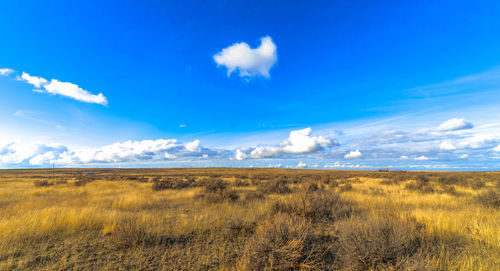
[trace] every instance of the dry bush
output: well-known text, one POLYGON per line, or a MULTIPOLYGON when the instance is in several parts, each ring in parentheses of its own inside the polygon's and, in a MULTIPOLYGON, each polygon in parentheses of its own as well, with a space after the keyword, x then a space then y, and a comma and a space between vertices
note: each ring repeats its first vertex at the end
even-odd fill
POLYGON ((207 184, 205 187, 204 193, 197 196, 204 199, 209 203, 218 203, 227 201, 232 202, 236 202, 239 198, 239 194, 233 189, 228 189, 228 184, 221 180, 216 180, 207 184))
POLYGON ((219 179, 215 180, 213 180, 207 183, 205 187, 205 191, 208 193, 220 193, 225 190, 228 186, 229 185, 225 182, 219 179))
POLYGON ((239 195, 236 191, 232 189, 231 190, 227 189, 229 190, 224 190, 220 192, 213 192, 202 194, 199 196, 204 199, 209 203, 219 203, 228 201, 229 202, 234 202, 238 200, 239 199, 239 195))
POLYGON ((37 187, 41 187, 54 185, 46 180, 36 180, 35 182, 34 180, 34 185, 37 187))
POLYGON ((321 189, 322 191, 322 187, 319 187, 316 183, 312 183, 308 185, 306 190, 308 193, 317 191, 321 189))
POLYGON ((158 191, 170 189, 181 189, 191 187, 195 185, 195 181, 191 179, 189 179, 186 181, 182 180, 184 179, 177 178, 173 178, 162 180, 154 178, 153 182, 153 186, 152 187, 153 191, 158 191))
POLYGON ((467 186, 475 190, 478 190, 485 187, 486 185, 484 181, 480 179, 475 179, 477 178, 473 179, 472 179, 467 182, 467 186))
POLYGON ((422 193, 431 193, 435 192, 435 190, 431 184, 428 176, 421 174, 415 178, 415 181, 410 182, 405 185, 405 189, 411 190, 418 191, 422 193))
POLYGON ((380 181, 380 184, 385 185, 393 185, 398 183, 399 182, 394 180, 396 179, 383 179, 384 180, 380 181))
POLYGON ((462 185, 465 183, 466 183, 466 179, 462 176, 454 175, 450 175, 452 176, 442 176, 438 178, 438 181, 440 184, 455 185, 459 184, 462 185))
POLYGON ((424 244, 424 225, 417 222, 415 218, 408 216, 403 218, 399 218, 395 216, 385 215, 379 216, 371 215, 367 217, 360 217, 356 219, 345 221, 338 224, 338 239, 335 247, 338 265, 339 269, 348 270, 385 270, 389 269, 404 270, 417 270, 426 269, 431 266, 426 262, 422 249, 424 244))
POLYGON ((59 179, 55 181, 54 184, 66 184, 69 182, 65 179, 59 179))
POLYGON ((249 181, 245 179, 236 179, 234 183, 234 186, 241 187, 245 187, 250 185, 250 181, 249 181))
POLYGON ((459 195, 454 186, 448 185, 446 185, 441 188, 443 188, 443 192, 451 195, 455 195, 455 196, 459 195))
POLYGON ((287 214, 300 216, 308 219, 314 222, 327 221, 332 221, 348 217, 350 216, 353 210, 351 203, 342 199, 338 194, 327 191, 322 192, 310 193, 303 193, 296 197, 284 200, 277 201, 273 206, 273 211, 276 213, 287 213, 287 214))
POLYGON ((78 186, 85 186, 89 181, 90 183, 90 178, 86 176, 78 176, 76 181, 73 184, 73 185, 78 186))
POLYGON ((308 269, 312 269, 315 262, 310 256, 310 254, 306 247, 306 243, 310 226, 308 225, 307 221, 302 218, 290 216, 285 214, 279 214, 257 227, 255 235, 248 240, 243 254, 238 263, 238 270, 289 270, 308 269))
POLYGON ((118 249, 126 249, 131 248, 149 243, 152 243, 153 239, 151 235, 147 233, 143 225, 132 219, 125 219, 118 223, 107 235, 109 245, 118 249))
POLYGON ((342 192, 350 191, 353 190, 353 186, 349 183, 344 183, 346 184, 343 184, 339 186, 339 190, 342 192))
POLYGON ((250 191, 244 194, 244 198, 246 201, 261 200, 265 199, 265 195, 261 192, 257 191, 250 191))
POLYGON ((227 221, 224 225, 223 230, 224 237, 229 238, 227 239, 233 240, 236 238, 247 238, 253 234, 255 233, 256 226, 257 226, 255 222, 246 221, 241 219, 236 219, 238 220, 231 220, 227 221))
POLYGON ((476 201, 481 204, 487 207, 500 208, 500 194, 497 192, 493 190, 489 190, 489 191, 481 193, 476 196, 476 201))
POLYGON ((281 179, 282 180, 268 182, 259 186, 258 185, 258 190, 263 193, 268 194, 287 194, 292 192, 285 181, 281 179))

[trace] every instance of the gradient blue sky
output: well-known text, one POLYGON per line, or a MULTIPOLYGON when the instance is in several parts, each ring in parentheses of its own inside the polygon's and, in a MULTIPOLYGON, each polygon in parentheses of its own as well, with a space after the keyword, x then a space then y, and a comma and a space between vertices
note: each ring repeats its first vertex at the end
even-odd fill
POLYGON ((260 166, 376 169, 380 167, 411 169, 500 170, 500 3, 495 1, 256 1, 251 4, 245 1, 88 1, 0 1, 0 69, 12 69, 0 76, 0 168, 45 167, 53 163, 63 166, 139 166, 144 167, 199 166, 260 166), (227 76, 227 67, 216 63, 214 56, 236 43, 246 42, 250 48, 258 48, 263 37, 269 37, 276 48, 277 61, 272 63, 268 76, 257 73, 241 76, 241 68, 227 76), (30 75, 75 84, 89 95, 104 94, 108 104, 91 103, 36 88, 21 78, 23 72, 30 75))

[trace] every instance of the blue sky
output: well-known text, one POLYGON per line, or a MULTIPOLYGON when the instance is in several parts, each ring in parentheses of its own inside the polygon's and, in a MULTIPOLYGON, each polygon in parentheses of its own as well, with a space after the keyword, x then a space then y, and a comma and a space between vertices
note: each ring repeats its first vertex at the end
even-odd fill
POLYGON ((242 1, 0 1, 0 168, 61 166, 132 167, 276 166, 284 167, 376 169, 382 167, 407 169, 500 170, 500 4, 496 1, 420 1, 412 3, 396 1, 258 1, 251 4, 242 1))

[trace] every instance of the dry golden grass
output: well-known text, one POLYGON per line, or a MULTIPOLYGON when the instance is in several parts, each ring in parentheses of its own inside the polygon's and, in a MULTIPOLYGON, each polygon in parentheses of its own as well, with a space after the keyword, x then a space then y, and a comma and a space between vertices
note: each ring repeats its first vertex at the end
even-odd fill
POLYGON ((49 170, 0 170, 0 270, 236 270, 500 270, 500 209, 497 204, 500 186, 500 173, 483 173, 326 171, 269 169, 86 169, 60 169, 54 173, 49 170))

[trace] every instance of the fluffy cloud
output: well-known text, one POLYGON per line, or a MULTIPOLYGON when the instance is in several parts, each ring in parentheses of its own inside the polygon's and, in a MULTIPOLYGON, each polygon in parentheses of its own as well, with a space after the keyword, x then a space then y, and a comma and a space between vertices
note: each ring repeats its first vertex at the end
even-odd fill
POLYGON ((194 140, 193 142, 187 143, 184 145, 186 149, 187 150, 191 152, 199 152, 201 151, 200 144, 200 140, 194 140))
POLYGON ((18 142, 11 142, 0 147, 0 164, 8 164, 35 165, 39 165, 44 163, 48 164, 54 162, 60 158, 64 158, 64 157, 68 152, 68 148, 62 145, 56 144, 45 144, 37 142, 25 144, 18 142))
POLYGON ((444 141, 440 143, 439 148, 439 149, 447 151, 450 150, 455 150, 456 148, 454 144, 450 141, 444 141))
POLYGON ((287 139, 281 143, 282 149, 285 153, 294 153, 296 154, 313 152, 332 146, 333 142, 330 140, 321 136, 310 136, 312 132, 312 128, 304 128, 306 129, 291 131, 288 139, 287 139))
POLYGON ((362 157, 362 153, 358 150, 355 150, 350 152, 343 157, 346 159, 357 159, 362 157))
POLYGON ((303 168, 307 167, 307 164, 302 161, 300 161, 297 165, 296 167, 299 168, 303 168))
POLYGON ((21 76, 18 79, 26 82, 36 87, 36 92, 45 92, 50 94, 59 95, 71 98, 78 101, 89 103, 93 103, 107 106, 108 102, 105 96, 101 93, 95 95, 86 90, 82 89, 78 85, 68 82, 62 82, 56 79, 53 79, 49 81, 41 77, 32 76, 27 73, 23 72, 21 76))
POLYGON ((6 76, 12 73, 13 71, 12 69, 6 68, 0 68, 0 75, 2 76, 6 76))
POLYGON ((48 83, 48 81, 42 77, 32 76, 24 72, 23 72, 21 77, 18 79, 23 80, 32 85, 36 87, 36 88, 40 88, 44 85, 48 83))
POLYGON ((474 125, 470 122, 462 118, 453 118, 441 124, 438 128, 438 130, 443 131, 451 131, 467 129, 472 129, 474 125))
POLYGON ((16 142, 0 145, 0 164, 9 165, 48 165, 53 163, 65 165, 69 165, 107 163, 125 163, 151 161, 163 161, 180 157, 189 157, 190 159, 194 157, 204 158, 208 158, 208 153, 200 153, 202 150, 199 139, 185 144, 180 143, 175 139, 159 139, 157 140, 129 141, 116 143, 98 148, 91 148, 75 150, 71 150, 65 146, 57 144, 50 144, 32 143, 24 144, 16 142))
POLYGON ((269 71, 276 62, 277 60, 277 48, 270 37, 266 35, 266 37, 261 38, 261 45, 253 50, 246 42, 236 43, 226 48, 222 49, 222 51, 214 55, 213 57, 218 66, 226 66, 228 78, 233 71, 239 71, 239 77, 245 77, 262 76, 269 78, 270 76, 269 71))
POLYGON ((245 149, 238 149, 236 152, 235 159, 238 160, 266 158, 286 154, 302 154, 315 152, 339 144, 335 141, 333 141, 322 136, 311 136, 312 130, 311 128, 306 128, 304 129, 291 131, 288 138, 281 142, 279 147, 258 146, 253 148, 245 149))
POLYGON ((419 161, 425 161, 431 159, 423 155, 415 158, 414 159, 414 160, 419 161))
POLYGON ((492 149, 495 151, 500 152, 500 144, 492 149))

